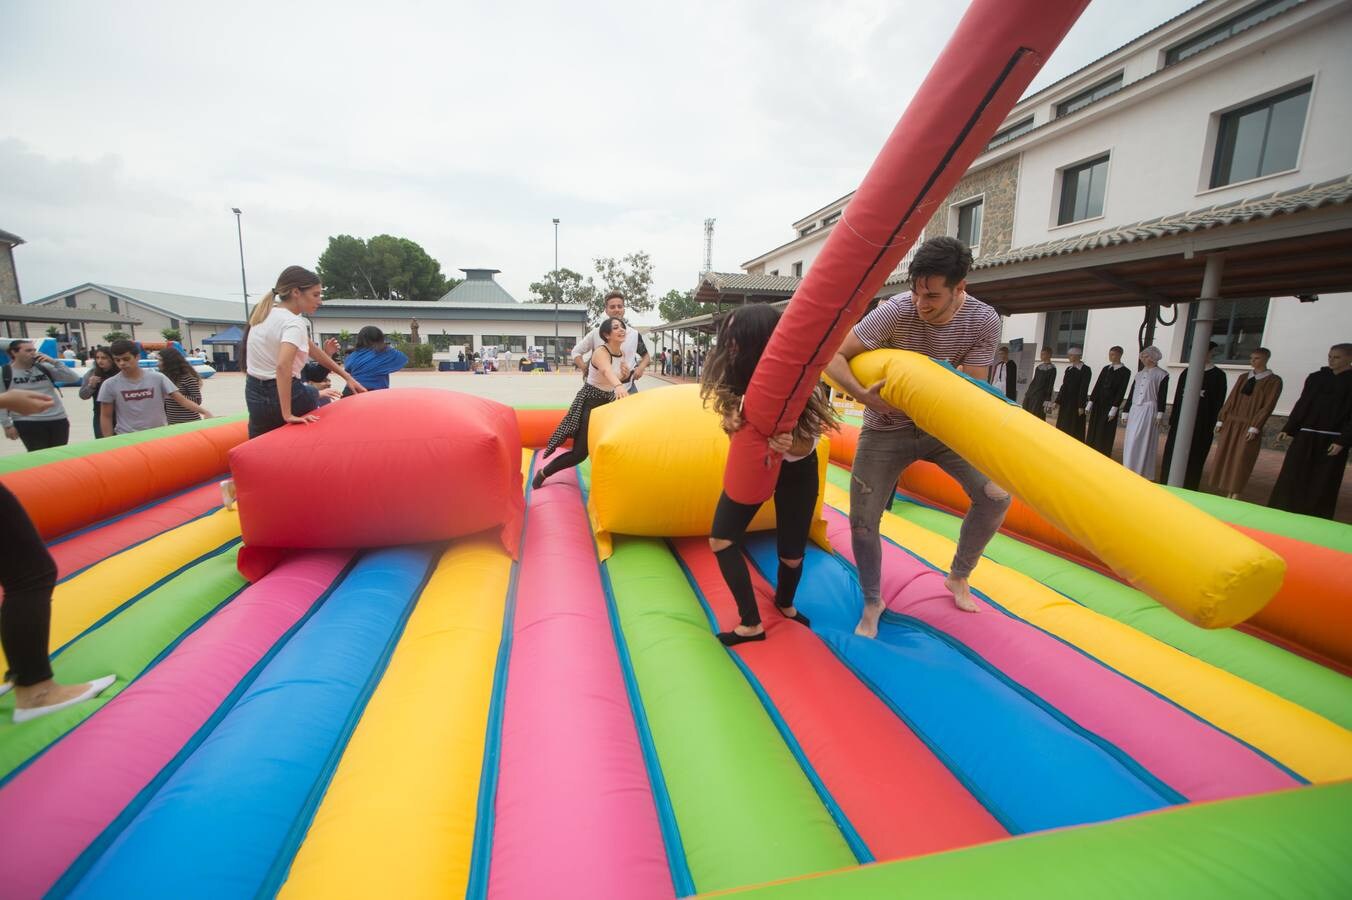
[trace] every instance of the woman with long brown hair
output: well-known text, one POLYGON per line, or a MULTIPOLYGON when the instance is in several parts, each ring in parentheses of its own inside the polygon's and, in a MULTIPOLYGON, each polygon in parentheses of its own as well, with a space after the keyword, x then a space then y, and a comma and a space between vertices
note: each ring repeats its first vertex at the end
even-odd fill
MULTIPOLYGON (((159 352, 159 371, 172 381, 181 393, 197 404, 202 403, 201 386, 201 379, 180 351, 172 345, 168 345, 159 352)), ((200 417, 195 412, 166 398, 164 405, 167 420, 169 424, 175 424, 198 421, 200 417)))
MULTIPOLYGON (((769 437, 769 451, 783 457, 774 493, 777 523, 778 574, 774 602, 785 617, 807 626, 808 618, 793 607, 819 486, 817 445, 822 432, 837 429, 836 417, 823 386, 817 386, 792 430, 769 437)), ((744 396, 757 364, 780 318, 780 312, 768 304, 748 304, 737 309, 724 321, 716 348, 705 359, 700 395, 721 417, 723 430, 730 435, 746 425, 741 413, 744 396)), ((716 507, 709 544, 738 607, 741 622, 731 631, 717 635, 726 646, 766 639, 742 546, 746 531, 761 505, 734 502, 724 491, 716 507)))
POLYGON ((107 348, 101 347, 95 349, 91 355, 91 367, 85 375, 79 390, 80 399, 92 399, 93 415, 93 431, 96 439, 104 437, 101 426, 100 405, 97 398, 99 386, 103 381, 118 374, 118 369, 107 348))
POLYGON ((322 302, 322 286, 316 274, 300 266, 289 266, 280 275, 275 286, 256 305, 249 318, 246 346, 246 403, 249 413, 249 437, 253 438, 286 424, 304 424, 318 419, 311 414, 316 407, 316 398, 298 377, 305 363, 312 358, 344 380, 355 394, 366 390, 317 344, 311 341, 308 323, 304 316, 317 310, 322 302))

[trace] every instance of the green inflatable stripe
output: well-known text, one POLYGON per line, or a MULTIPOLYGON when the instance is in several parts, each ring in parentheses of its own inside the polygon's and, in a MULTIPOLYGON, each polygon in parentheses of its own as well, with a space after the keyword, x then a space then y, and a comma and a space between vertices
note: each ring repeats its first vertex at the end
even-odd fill
MULTIPOLYGON (((1193 626, 1139 591, 1099 573, 999 533, 990 541, 984 555, 1000 564, 1024 574, 1100 614, 1110 617, 1200 660, 1231 673, 1322 716, 1345 728, 1352 729, 1352 679, 1269 643, 1236 630, 1207 630, 1193 626)), ((891 513, 956 542, 961 523, 957 517, 914 503, 897 500, 891 513)), ((832 465, 827 476, 832 483, 848 490, 849 472, 832 465)))
POLYGON ((12 722, 13 692, 0 699, 0 779, 6 776, 17 767, 81 723, 140 676, 178 637, 247 585, 236 569, 237 545, 190 568, 142 598, 96 630, 75 641, 52 662, 56 680, 72 684, 115 673, 119 680, 98 698, 21 725, 12 722))
POLYGON ((662 542, 654 539, 620 538, 606 564, 624 637, 695 886, 700 891, 712 891, 856 865, 856 858, 748 683, 711 633, 705 614, 675 559, 662 542))
POLYGON ((1224 522, 1256 529, 1326 547, 1346 553, 1352 553, 1352 526, 1316 517, 1301 515, 1215 495, 1173 487, 1166 488, 1196 507, 1224 522))
POLYGON ((942 898, 1148 898, 1154 900, 1213 898, 1267 900, 1274 897, 1344 898, 1352 894, 1352 782, 1342 782, 1212 803, 1191 805, 1097 825, 1060 830, 950 852, 733 892, 730 896, 759 900, 795 900, 828 897, 838 900, 887 897, 942 898))
POLYGON ((86 441, 0 459, 0 475, 32 468, 43 464, 88 456, 106 451, 199 430, 214 428, 246 420, 247 415, 226 416, 158 428, 100 439, 86 441))

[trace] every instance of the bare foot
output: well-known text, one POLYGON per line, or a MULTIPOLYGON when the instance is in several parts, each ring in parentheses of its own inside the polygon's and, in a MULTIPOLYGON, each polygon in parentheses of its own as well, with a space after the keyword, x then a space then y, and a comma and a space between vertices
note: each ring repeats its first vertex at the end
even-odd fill
POLYGON ((944 585, 953 595, 954 603, 957 608, 966 612, 977 613, 981 611, 979 607, 971 595, 968 579, 951 575, 944 580, 944 585))
POLYGON ((856 627, 854 634, 869 638, 876 638, 879 620, 884 608, 882 601, 872 602, 866 601, 859 622, 856 627))

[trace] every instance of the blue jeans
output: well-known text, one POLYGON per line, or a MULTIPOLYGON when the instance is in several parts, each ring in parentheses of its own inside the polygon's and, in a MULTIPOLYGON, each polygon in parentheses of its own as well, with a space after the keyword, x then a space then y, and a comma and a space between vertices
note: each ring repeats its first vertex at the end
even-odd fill
MULTIPOLYGON (((247 376, 245 396, 249 416, 248 433, 251 439, 285 425, 282 415, 276 381, 259 379, 253 376, 247 376)), ((316 409, 318 395, 298 378, 293 378, 291 382, 291 403, 293 415, 304 415, 316 409)))

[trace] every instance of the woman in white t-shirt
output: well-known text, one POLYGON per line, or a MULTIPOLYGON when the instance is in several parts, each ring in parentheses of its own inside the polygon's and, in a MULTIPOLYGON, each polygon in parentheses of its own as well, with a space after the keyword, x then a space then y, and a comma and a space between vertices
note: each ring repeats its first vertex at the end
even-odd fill
POLYGON ((312 413, 316 406, 315 395, 306 389, 299 376, 306 362, 312 358, 346 382, 354 393, 366 392, 363 387, 310 338, 308 324, 303 316, 318 309, 322 301, 322 286, 316 274, 300 266, 290 266, 279 276, 276 286, 259 301, 250 316, 246 347, 246 403, 249 413, 249 437, 253 438, 286 424, 302 424, 318 420, 312 413))

